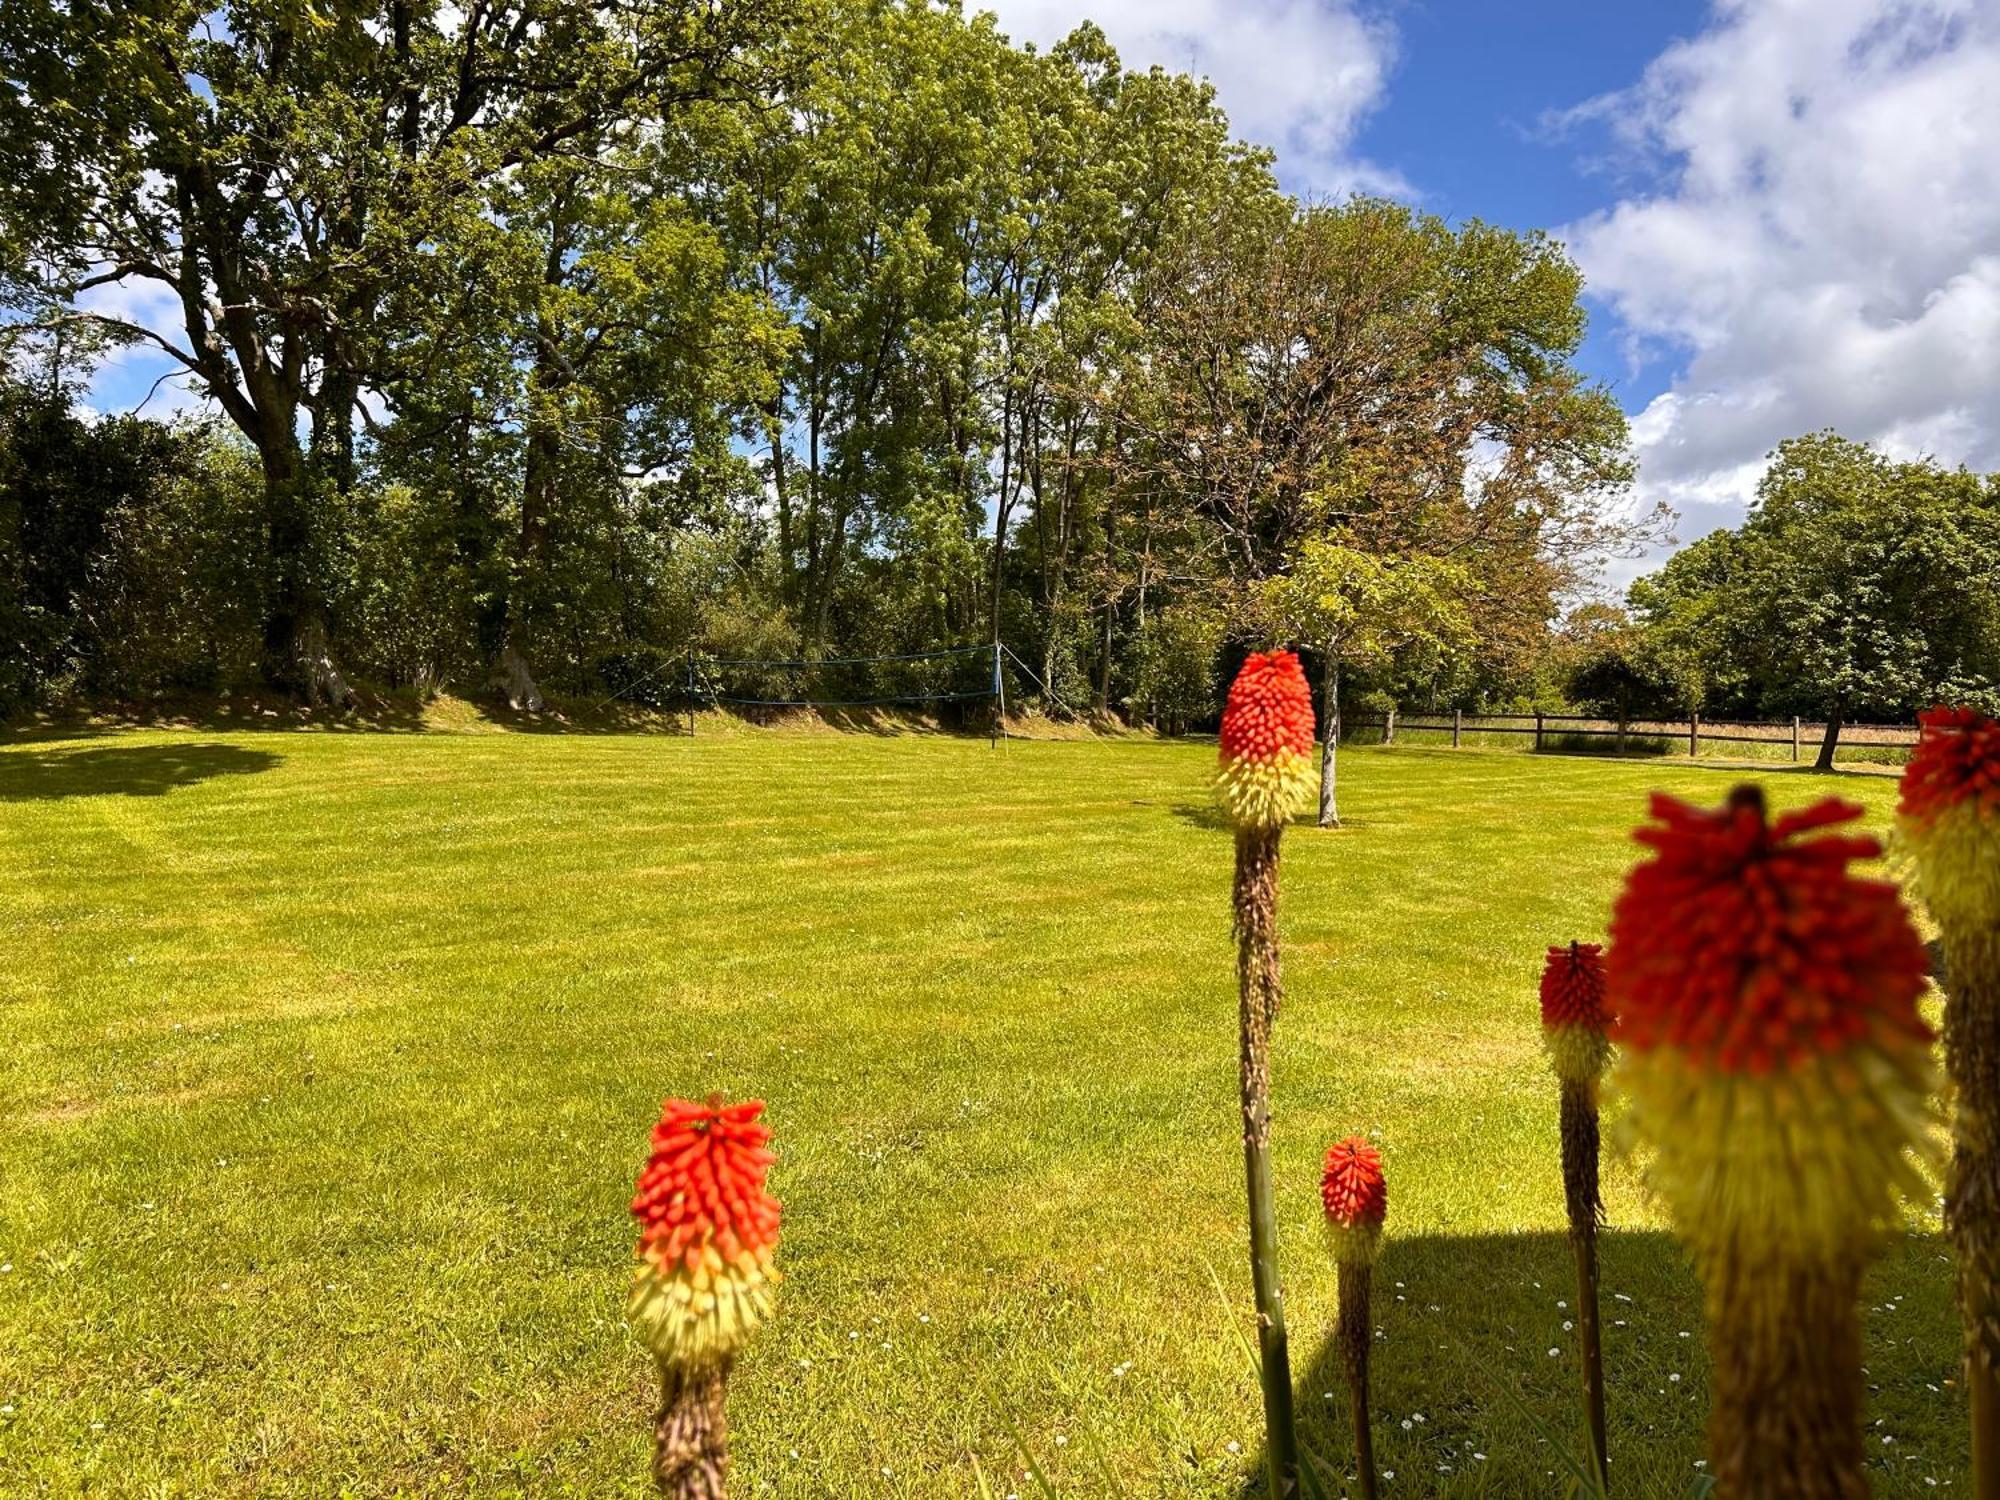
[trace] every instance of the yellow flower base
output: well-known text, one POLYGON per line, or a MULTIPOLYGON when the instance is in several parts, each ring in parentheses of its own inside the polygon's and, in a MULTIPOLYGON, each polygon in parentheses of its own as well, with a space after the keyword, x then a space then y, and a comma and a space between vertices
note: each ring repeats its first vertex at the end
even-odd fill
POLYGON ((1906 817, 1899 830, 1900 850, 1913 866, 1913 886, 1925 905, 1946 931, 2000 930, 2000 815, 1972 803, 1939 811, 1920 827, 1906 817))
POLYGON ((1616 1088, 1630 1101, 1625 1126, 1658 1148, 1644 1170, 1648 1187, 1661 1199, 1699 1262, 1711 1257, 1774 1256, 1788 1261, 1851 1258, 1858 1244, 1882 1235, 1896 1225, 1901 1199, 1926 1200, 1931 1195, 1921 1171, 1937 1154, 1936 1071, 1928 1046, 1910 1037, 1891 1038, 1764 1075, 1692 1067, 1676 1049, 1663 1047, 1624 1054, 1613 1077, 1616 1088))
POLYGON ((1543 1029, 1544 1044, 1554 1072, 1560 1081, 1593 1087, 1603 1074, 1611 1053, 1611 1045, 1604 1031, 1591 1026, 1572 1024, 1568 1025, 1545 1025, 1543 1029))
POLYGON ((627 1322, 662 1363, 676 1365, 710 1363, 735 1354, 772 1311, 772 1292, 780 1277, 769 1252, 745 1253, 728 1263, 709 1245, 693 1268, 679 1261, 667 1267, 645 1260, 636 1271, 627 1306, 627 1322))
POLYGON ((1280 826, 1311 803, 1318 784, 1312 755, 1293 751, 1282 751, 1265 759, 1242 758, 1224 763, 1217 776, 1217 795, 1232 823, 1239 828, 1270 828, 1280 826))

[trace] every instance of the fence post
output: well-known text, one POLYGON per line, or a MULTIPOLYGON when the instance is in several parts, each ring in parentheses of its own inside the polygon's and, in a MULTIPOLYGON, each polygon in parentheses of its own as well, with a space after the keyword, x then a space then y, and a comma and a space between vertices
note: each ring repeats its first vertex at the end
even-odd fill
POLYGON ((1536 723, 1535 732, 1535 751, 1540 752, 1544 747, 1544 715, 1538 711, 1535 716, 1536 723))
POLYGON ((1615 741, 1615 754, 1621 756, 1625 753, 1627 743, 1628 721, 1622 711, 1617 723, 1617 733, 1615 741))
POLYGON ((1698 710, 1691 710, 1690 719, 1689 742, 1689 752, 1691 759, 1698 758, 1699 748, 1699 739, 1700 717, 1698 710))
POLYGON ((1461 738, 1461 710, 1455 707, 1453 711, 1452 734, 1452 745, 1453 749, 1460 748, 1461 738))
POLYGON ((1385 722, 1385 730, 1384 745, 1393 745, 1395 741, 1396 709, 1392 706, 1387 710, 1385 722))
POLYGON ((1800 760, 1801 750, 1801 721, 1799 716, 1793 715, 1791 722, 1791 759, 1795 764, 1800 760))
POLYGON ((695 734, 695 713, 694 676, 692 666, 691 648, 686 655, 686 685, 688 701, 689 733, 692 738, 695 734))

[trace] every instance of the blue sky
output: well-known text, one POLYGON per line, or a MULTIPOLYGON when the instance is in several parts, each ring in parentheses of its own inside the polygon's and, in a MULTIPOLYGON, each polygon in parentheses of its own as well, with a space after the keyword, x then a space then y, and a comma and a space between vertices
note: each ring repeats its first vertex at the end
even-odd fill
MULTIPOLYGON (((1690 0, 1648 0, 1639 4, 1586 0, 1522 0, 1518 3, 1468 0, 1417 0, 1394 11, 1395 52, 1384 103, 1363 120, 1353 139, 1354 153, 1394 174, 1420 205, 1453 220, 1479 218, 1520 229, 1566 225, 1606 206, 1623 175, 1601 124, 1557 125, 1551 117, 1629 86, 1669 44, 1700 32, 1708 7, 1690 0)), ((1592 335, 1581 364, 1635 410, 1667 388, 1674 357, 1666 350, 1636 369, 1614 335, 1616 316, 1601 305, 1593 309, 1592 335)))
MULTIPOLYGON (((1740 520, 1770 447, 1783 438, 1827 425, 1896 453, 2000 471, 2000 0, 965 0, 992 8, 1015 40, 1051 43, 1088 17, 1102 26, 1129 65, 1191 69, 1212 79, 1238 133, 1275 149, 1285 183, 1306 195, 1384 192, 1443 215, 1551 231, 1569 248, 1585 273, 1593 322, 1582 365, 1612 388, 1630 416, 1640 473, 1632 503, 1673 505, 1683 541, 1740 520)), ((103 408, 128 407, 148 393, 162 362, 134 349, 103 373, 92 397, 103 408)), ((172 328, 174 310, 157 286, 99 292, 122 312, 172 328)), ((1606 577, 1616 587, 1653 558, 1617 562, 1606 577)), ((159 414, 188 400, 169 386, 147 408, 159 414)))

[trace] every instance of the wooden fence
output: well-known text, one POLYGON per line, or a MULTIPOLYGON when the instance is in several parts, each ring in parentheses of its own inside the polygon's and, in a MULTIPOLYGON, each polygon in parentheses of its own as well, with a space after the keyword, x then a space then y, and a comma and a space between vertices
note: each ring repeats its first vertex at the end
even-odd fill
MULTIPOLYGON (((1704 743, 1769 745, 1788 752, 1792 762, 1817 753, 1826 724, 1795 717, 1788 721, 1710 721, 1697 714, 1683 719, 1645 718, 1622 722, 1594 715, 1545 713, 1474 715, 1454 710, 1447 716, 1440 713, 1343 715, 1343 727, 1381 727, 1385 743, 1394 744, 1398 730, 1448 733, 1455 749, 1467 734, 1531 737, 1537 751, 1572 737, 1612 740, 1612 753, 1623 753, 1633 741, 1665 741, 1670 745, 1684 745, 1690 757, 1699 756, 1704 743)), ((1917 742, 1916 725, 1843 724, 1837 744, 1845 748, 1911 749, 1917 742)))

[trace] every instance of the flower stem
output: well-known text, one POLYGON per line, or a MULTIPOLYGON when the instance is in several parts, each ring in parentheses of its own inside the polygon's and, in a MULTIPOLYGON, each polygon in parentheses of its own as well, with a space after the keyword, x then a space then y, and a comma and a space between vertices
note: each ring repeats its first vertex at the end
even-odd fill
POLYGON ((1277 1500, 1295 1500, 1299 1493, 1299 1467, 1282 1289, 1279 1275, 1275 1199, 1269 1156, 1270 1035, 1281 995, 1276 920, 1280 829, 1255 828, 1238 830, 1233 901, 1238 950, 1241 1097, 1252 1272, 1272 1496, 1277 1500))
POLYGON ((1960 1305, 1966 1332, 1966 1369, 1972 1420, 1973 1495, 1979 1500, 2000 1500, 2000 1284, 2000 1129, 2000 934, 1985 934, 1982 941, 1956 940, 1947 929, 1945 1039, 1947 1066, 1958 1099, 1946 1208, 1959 1268, 1960 1305))
POLYGON ((1368 1265, 1341 1264, 1338 1268, 1338 1296, 1337 1341, 1341 1350, 1348 1383, 1361 1500, 1377 1500, 1377 1478, 1373 1456, 1369 1385, 1369 1365, 1372 1336, 1370 1303, 1372 1270, 1368 1265))
POLYGON ((1608 1489, 1608 1452, 1598 1284, 1597 1233, 1602 1214, 1599 1186, 1599 1117, 1596 1103, 1589 1085, 1565 1079, 1561 1088, 1560 1125, 1564 1181, 1571 1243, 1577 1266, 1580 1342, 1585 1406, 1599 1487, 1608 1489))
POLYGON ((662 1400, 655 1421, 654 1482, 659 1493, 673 1500, 725 1500, 729 1454, 724 1398, 730 1360, 689 1366, 661 1364, 662 1400))
POLYGON ((1709 1431, 1710 1454, 1719 1500, 1867 1500, 1861 1441, 1862 1376, 1859 1295, 1862 1261, 1858 1255, 1831 1261, 1752 1253, 1736 1248, 1703 1269, 1713 1384, 1709 1431))

